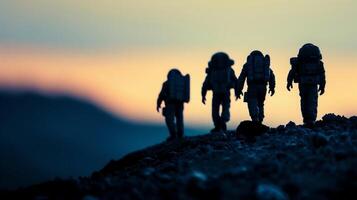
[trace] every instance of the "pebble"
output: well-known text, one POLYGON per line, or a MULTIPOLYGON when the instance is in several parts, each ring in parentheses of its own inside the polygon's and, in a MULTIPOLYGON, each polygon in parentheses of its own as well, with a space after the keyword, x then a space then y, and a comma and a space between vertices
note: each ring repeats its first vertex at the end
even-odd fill
POLYGON ((272 184, 259 184, 256 190, 257 199, 260 200, 287 200, 289 199, 286 193, 280 189, 281 188, 277 186, 272 184))
POLYGON ((329 140, 328 139, 324 134, 320 133, 315 133, 311 135, 311 140, 312 144, 315 148, 319 148, 327 145, 329 140))
POLYGON ((148 168, 144 168, 143 172, 142 172, 144 176, 149 176, 153 174, 156 170, 155 169, 151 167, 146 167, 148 168))
POLYGON ((286 124, 286 128, 289 128, 296 127, 296 124, 294 122, 290 121, 286 124))
POLYGON ((191 175, 191 178, 199 181, 203 181, 203 182, 207 180, 207 176, 203 173, 199 171, 193 171, 191 175))

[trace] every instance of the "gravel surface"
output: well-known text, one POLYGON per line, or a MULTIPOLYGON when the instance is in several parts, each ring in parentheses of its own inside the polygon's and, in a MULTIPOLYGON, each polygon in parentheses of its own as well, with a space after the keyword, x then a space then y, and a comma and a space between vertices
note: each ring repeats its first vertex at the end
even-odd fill
POLYGON ((357 117, 346 118, 332 114, 327 114, 311 128, 296 125, 292 122, 273 128, 255 125, 250 122, 242 122, 236 131, 195 136, 176 141, 162 143, 130 154, 119 160, 114 160, 109 163, 101 170, 93 173, 91 177, 81 177, 69 180, 55 180, 15 191, 1 192, 0 199, 9 198, 64 199, 207 199, 274 199, 278 200, 295 199, 357 199, 357 117))

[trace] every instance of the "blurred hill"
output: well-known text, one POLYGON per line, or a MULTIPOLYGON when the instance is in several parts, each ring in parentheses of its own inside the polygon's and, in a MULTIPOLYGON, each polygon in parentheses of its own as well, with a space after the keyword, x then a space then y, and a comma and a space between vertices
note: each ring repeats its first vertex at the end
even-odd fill
POLYGON ((0 188, 12 188, 36 183, 57 177, 81 176, 88 175, 94 170, 99 168, 111 159, 120 157, 127 153, 164 140, 167 136, 166 128, 162 126, 145 124, 134 124, 122 119, 118 118, 83 100, 66 96, 50 96, 29 92, 17 92, 1 90, 0 96, 0 188))

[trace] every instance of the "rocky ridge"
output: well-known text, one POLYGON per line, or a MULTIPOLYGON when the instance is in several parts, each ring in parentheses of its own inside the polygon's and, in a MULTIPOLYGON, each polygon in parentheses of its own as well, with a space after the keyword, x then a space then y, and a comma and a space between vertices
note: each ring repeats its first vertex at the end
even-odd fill
POLYGON ((2 196, 10 198, 14 197, 25 197, 59 199, 192 199, 327 199, 356 199, 357 195, 357 117, 348 118, 331 114, 327 114, 310 129, 290 122, 286 125, 282 125, 275 128, 262 127, 252 130, 250 122, 242 122, 236 131, 232 131, 225 134, 211 134, 189 137, 178 141, 166 142, 129 154, 119 160, 113 160, 101 170, 93 173, 91 177, 81 177, 69 180, 56 180, 9 192, 2 192, 2 196))

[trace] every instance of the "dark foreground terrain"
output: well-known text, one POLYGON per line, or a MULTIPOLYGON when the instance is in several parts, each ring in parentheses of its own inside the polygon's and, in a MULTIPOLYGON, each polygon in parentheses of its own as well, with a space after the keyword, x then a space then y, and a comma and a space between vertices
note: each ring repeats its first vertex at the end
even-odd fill
POLYGON ((268 129, 259 129, 250 128, 249 122, 243 123, 239 129, 239 133, 232 132, 225 134, 209 134, 200 136, 190 137, 180 141, 166 142, 130 154, 119 160, 112 161, 101 170, 93 173, 91 177, 82 177, 70 180, 56 180, 11 192, 2 192, 2 199, 19 197, 45 199, 190 199, 316 199, 357 199, 357 117, 347 118, 328 114, 312 128, 306 128, 298 126, 291 122, 284 126, 268 129))

